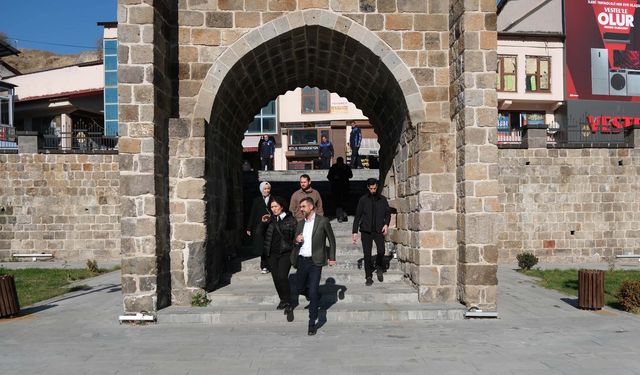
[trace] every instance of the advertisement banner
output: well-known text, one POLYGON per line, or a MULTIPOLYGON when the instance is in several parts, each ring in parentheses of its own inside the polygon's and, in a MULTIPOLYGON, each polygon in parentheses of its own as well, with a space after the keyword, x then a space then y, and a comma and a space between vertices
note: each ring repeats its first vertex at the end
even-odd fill
POLYGON ((640 24, 640 6, 636 0, 570 0, 565 2, 566 34, 566 64, 565 69, 567 100, 601 100, 631 102, 640 101, 640 24))

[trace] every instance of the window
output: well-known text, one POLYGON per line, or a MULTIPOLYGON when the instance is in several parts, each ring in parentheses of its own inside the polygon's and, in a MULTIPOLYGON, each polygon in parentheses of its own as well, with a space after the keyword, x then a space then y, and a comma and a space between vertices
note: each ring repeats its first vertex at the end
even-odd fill
POLYGON ((326 128, 310 128, 306 129, 289 129, 289 144, 294 145, 319 145, 323 136, 327 137, 328 140, 330 140, 330 130, 326 128))
POLYGON ((113 39, 104 40, 103 46, 104 74, 104 109, 105 119, 104 134, 107 136, 118 136, 118 111, 117 74, 118 66, 117 55, 118 41, 113 39))
POLYGON ((312 88, 307 86, 302 89, 302 113, 330 113, 330 95, 329 91, 325 90, 321 90, 317 88, 312 88))
POLYGON ((517 91, 517 86, 516 84, 517 80, 516 76, 517 67, 516 56, 498 56, 497 78, 497 84, 496 86, 498 91, 511 92, 517 91))
POLYGON ((550 57, 536 56, 526 56, 526 92, 541 92, 550 91, 550 57))
POLYGON ((248 128, 245 134, 276 134, 276 121, 277 105, 275 100, 272 100, 264 107, 261 110, 254 118, 254 120, 250 123, 248 128))

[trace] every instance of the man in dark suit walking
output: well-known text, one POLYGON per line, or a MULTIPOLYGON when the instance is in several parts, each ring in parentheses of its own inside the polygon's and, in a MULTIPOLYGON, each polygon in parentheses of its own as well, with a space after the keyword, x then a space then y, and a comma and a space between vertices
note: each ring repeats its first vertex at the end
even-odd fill
POLYGON ((315 335, 317 330, 316 325, 318 316, 319 300, 319 287, 323 265, 335 266, 336 262, 336 243, 329 219, 316 214, 313 199, 305 196, 300 202, 300 209, 305 218, 298 223, 296 230, 296 247, 291 255, 291 263, 297 270, 296 276, 297 280, 297 290, 294 304, 300 292, 306 289, 310 298, 309 311, 308 335, 315 335), (329 247, 325 247, 328 239, 329 247))

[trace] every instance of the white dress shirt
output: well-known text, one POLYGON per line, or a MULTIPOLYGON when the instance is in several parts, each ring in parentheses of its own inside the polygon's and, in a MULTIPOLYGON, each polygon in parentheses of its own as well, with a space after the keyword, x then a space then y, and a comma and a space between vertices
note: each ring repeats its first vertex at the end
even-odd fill
POLYGON ((313 229, 315 221, 315 213, 312 213, 310 218, 305 219, 305 223, 303 229, 303 236, 304 240, 300 249, 299 255, 306 257, 312 257, 312 237, 313 229))

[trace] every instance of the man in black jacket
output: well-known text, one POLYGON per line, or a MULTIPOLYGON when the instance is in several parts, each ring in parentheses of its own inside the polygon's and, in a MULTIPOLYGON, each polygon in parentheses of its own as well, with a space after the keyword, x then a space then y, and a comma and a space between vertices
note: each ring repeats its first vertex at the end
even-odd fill
POLYGON ((390 209, 386 198, 378 193, 378 181, 370 177, 367 182, 368 193, 364 195, 359 199, 353 224, 352 233, 352 240, 356 245, 358 237, 357 233, 359 228, 361 233, 364 256, 365 271, 366 281, 365 285, 369 286, 373 284, 372 243, 376 242, 377 254, 376 260, 377 266, 377 276, 379 281, 383 282, 385 244, 384 246, 384 237, 387 233, 390 220, 390 209))

